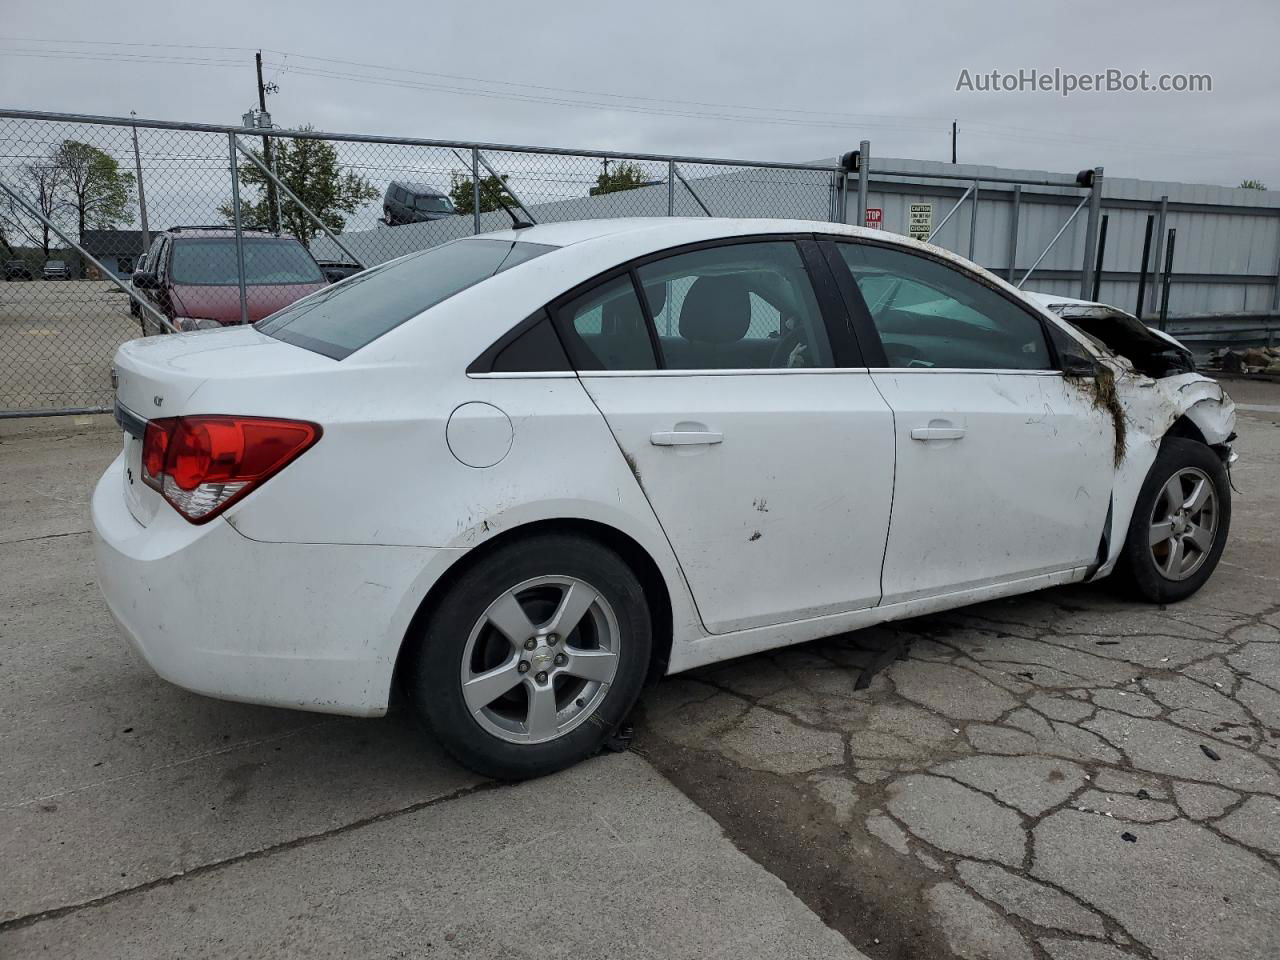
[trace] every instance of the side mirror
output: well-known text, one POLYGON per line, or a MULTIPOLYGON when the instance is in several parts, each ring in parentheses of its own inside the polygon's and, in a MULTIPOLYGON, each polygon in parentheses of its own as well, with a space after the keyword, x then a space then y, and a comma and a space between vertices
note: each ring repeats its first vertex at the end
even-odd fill
POLYGON ((1087 377, 1097 376, 1097 363, 1093 358, 1070 352, 1061 354, 1061 365, 1062 371, 1066 376, 1087 377))
POLYGON ((159 285, 158 276, 154 273, 143 271, 135 271, 132 275, 132 282, 135 288, 142 289, 156 289, 159 285))

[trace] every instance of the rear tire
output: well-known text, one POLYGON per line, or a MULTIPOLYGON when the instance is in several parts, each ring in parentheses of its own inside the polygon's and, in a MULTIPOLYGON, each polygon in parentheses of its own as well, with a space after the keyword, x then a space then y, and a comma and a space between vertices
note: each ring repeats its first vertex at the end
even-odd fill
POLYGON ((1166 437, 1139 494, 1116 572, 1124 592, 1148 602, 1167 603, 1183 600, 1197 592, 1211 576, 1220 559, 1229 532, 1231 513, 1230 486, 1226 468, 1215 452, 1202 443, 1182 438, 1166 437))
POLYGON ((641 692, 650 661, 652 626, 642 586, 631 568, 613 551, 590 538, 569 534, 546 534, 519 541, 486 556, 465 572, 450 587, 427 618, 417 644, 407 684, 415 706, 439 741, 459 763, 483 775, 505 780, 522 780, 555 772, 597 753, 626 717, 641 692))

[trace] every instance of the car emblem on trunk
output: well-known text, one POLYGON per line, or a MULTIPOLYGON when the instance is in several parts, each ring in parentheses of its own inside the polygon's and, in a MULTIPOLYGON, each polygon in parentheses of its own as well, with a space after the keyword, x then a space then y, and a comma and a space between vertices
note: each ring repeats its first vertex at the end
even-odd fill
POLYGON ((154 395, 153 398, 153 402, 156 407, 161 407, 163 403, 163 398, 159 395, 154 395))

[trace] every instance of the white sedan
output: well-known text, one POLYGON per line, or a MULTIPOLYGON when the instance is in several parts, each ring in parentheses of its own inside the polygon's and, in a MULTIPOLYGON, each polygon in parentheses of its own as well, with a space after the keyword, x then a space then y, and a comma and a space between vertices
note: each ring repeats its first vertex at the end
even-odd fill
POLYGON ((343 714, 382 715, 398 680, 443 744, 464 764, 494 777, 523 778, 559 769, 595 752, 627 716, 646 680, 717 661, 901 618, 1115 573, 1138 598, 1166 603, 1189 596, 1210 577, 1228 536, 1233 405, 1216 382, 1195 373, 1184 350, 1121 312, 1064 298, 1026 296, 986 271, 937 248, 880 232, 800 220, 642 219, 549 224, 455 241, 376 267, 299 301, 255 326, 132 341, 115 358, 124 449, 99 482, 92 503, 99 580, 113 614, 154 670, 176 684, 214 697, 343 714))

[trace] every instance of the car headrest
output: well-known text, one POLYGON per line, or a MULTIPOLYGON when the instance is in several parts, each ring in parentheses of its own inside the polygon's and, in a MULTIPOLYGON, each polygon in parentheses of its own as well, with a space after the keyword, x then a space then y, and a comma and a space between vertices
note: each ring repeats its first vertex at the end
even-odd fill
POLYGON ((744 337, 750 325, 751 308, 748 290, 738 276, 702 276, 690 286, 682 304, 679 321, 679 333, 687 340, 716 344, 736 342, 744 337))
POLYGON ((615 336, 639 335, 647 338, 644 320, 639 304, 633 297, 628 295, 608 301, 603 304, 601 329, 602 333, 615 336))

